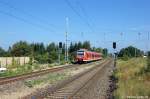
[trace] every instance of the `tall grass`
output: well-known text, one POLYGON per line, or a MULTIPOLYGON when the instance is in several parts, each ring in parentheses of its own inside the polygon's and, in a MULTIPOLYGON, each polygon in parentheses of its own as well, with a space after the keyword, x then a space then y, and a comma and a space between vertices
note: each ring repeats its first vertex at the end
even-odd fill
POLYGON ((117 89, 114 93, 114 96, 118 99, 126 98, 130 96, 150 96, 150 75, 148 74, 146 74, 142 73, 141 75, 141 70, 146 67, 147 63, 146 58, 133 58, 126 61, 122 60, 118 60, 117 71, 115 74, 115 75, 118 79, 118 83, 117 84, 118 88, 117 89))
POLYGON ((51 84, 56 82, 57 81, 63 80, 64 79, 69 76, 70 75, 68 75, 65 73, 60 74, 58 73, 51 73, 49 74, 44 77, 38 79, 25 81, 25 85, 29 87, 35 87, 37 85, 41 85, 45 83, 47 83, 51 84))
POLYGON ((9 66, 10 67, 6 69, 8 70, 4 72, 0 72, 0 77, 8 77, 24 74, 29 73, 35 71, 39 71, 43 69, 50 68, 51 68, 58 65, 59 64, 41 64, 33 63, 32 65, 30 64, 21 65, 21 66, 17 64, 16 64, 9 66))
POLYGON ((9 77, 23 74, 28 73, 34 71, 32 69, 32 65, 26 64, 27 65, 19 66, 18 66, 14 69, 9 69, 6 71, 2 73, 0 73, 0 77, 9 77))

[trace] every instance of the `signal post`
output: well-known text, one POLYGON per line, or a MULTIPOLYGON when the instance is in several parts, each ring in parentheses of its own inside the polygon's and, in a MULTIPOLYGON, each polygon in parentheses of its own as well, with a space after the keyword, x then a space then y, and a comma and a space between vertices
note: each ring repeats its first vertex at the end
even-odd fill
POLYGON ((116 67, 117 57, 116 44, 116 42, 113 42, 114 55, 114 67, 116 67))

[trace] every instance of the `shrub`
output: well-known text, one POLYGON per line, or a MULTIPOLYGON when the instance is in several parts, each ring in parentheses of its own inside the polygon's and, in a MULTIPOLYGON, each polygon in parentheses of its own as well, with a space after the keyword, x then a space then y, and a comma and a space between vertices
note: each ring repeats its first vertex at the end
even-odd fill
POLYGON ((150 72, 150 51, 148 52, 147 63, 147 67, 146 71, 149 72, 150 72))
POLYGON ((128 55, 123 55, 122 60, 127 61, 129 59, 128 55))
POLYGON ((24 84, 28 87, 30 88, 33 87, 32 82, 33 81, 28 80, 30 81, 25 81, 24 84))
POLYGON ((30 57, 29 64, 32 65, 33 63, 33 57, 30 57))

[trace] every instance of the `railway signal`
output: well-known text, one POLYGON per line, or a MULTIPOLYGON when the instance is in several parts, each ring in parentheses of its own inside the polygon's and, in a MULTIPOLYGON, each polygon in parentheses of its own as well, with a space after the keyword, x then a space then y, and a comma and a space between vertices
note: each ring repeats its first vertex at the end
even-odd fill
POLYGON ((62 42, 59 42, 59 46, 58 55, 59 53, 58 59, 60 65, 60 58, 62 51, 62 42))
POLYGON ((113 48, 116 49, 116 42, 113 42, 113 48))
POLYGON ((116 63, 117 61, 116 62, 117 58, 117 53, 115 49, 116 49, 116 42, 113 42, 114 54, 114 67, 116 67, 116 63))
POLYGON ((62 42, 59 42, 59 48, 62 48, 62 42))

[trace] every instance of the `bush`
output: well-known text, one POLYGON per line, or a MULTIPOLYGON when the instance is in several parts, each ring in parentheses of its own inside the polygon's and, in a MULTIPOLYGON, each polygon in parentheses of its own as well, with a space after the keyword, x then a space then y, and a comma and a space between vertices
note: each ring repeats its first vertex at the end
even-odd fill
POLYGON ((35 56, 35 60, 39 62, 37 63, 44 64, 42 63, 47 63, 48 61, 48 57, 45 53, 45 55, 39 55, 35 56))
POLYGON ((148 52, 147 63, 147 70, 145 71, 150 72, 150 51, 148 52))
POLYGON ((30 57, 29 64, 32 65, 33 63, 33 57, 30 57))
POLYGON ((127 55, 123 55, 122 60, 126 61, 130 59, 129 58, 127 55))
POLYGON ((28 65, 30 64, 26 65, 27 67, 27 71, 32 71, 32 65, 28 65))
POLYGON ((148 96, 150 91, 150 89, 147 87, 150 86, 149 80, 149 76, 146 74, 145 73, 146 68, 147 70, 146 64, 147 66, 147 60, 144 59, 146 58, 133 58, 126 61, 118 60, 117 71, 115 75, 115 77, 117 77, 118 78, 117 89, 114 93, 115 98, 113 99, 120 99, 124 98, 126 99, 128 95, 129 96, 148 96))
POLYGON ((24 85, 25 84, 27 87, 31 88, 32 86, 33 88, 32 81, 28 80, 30 81, 25 81, 24 85))
POLYGON ((35 64, 32 65, 34 70, 36 70, 40 68, 40 65, 38 64, 33 63, 35 64))

